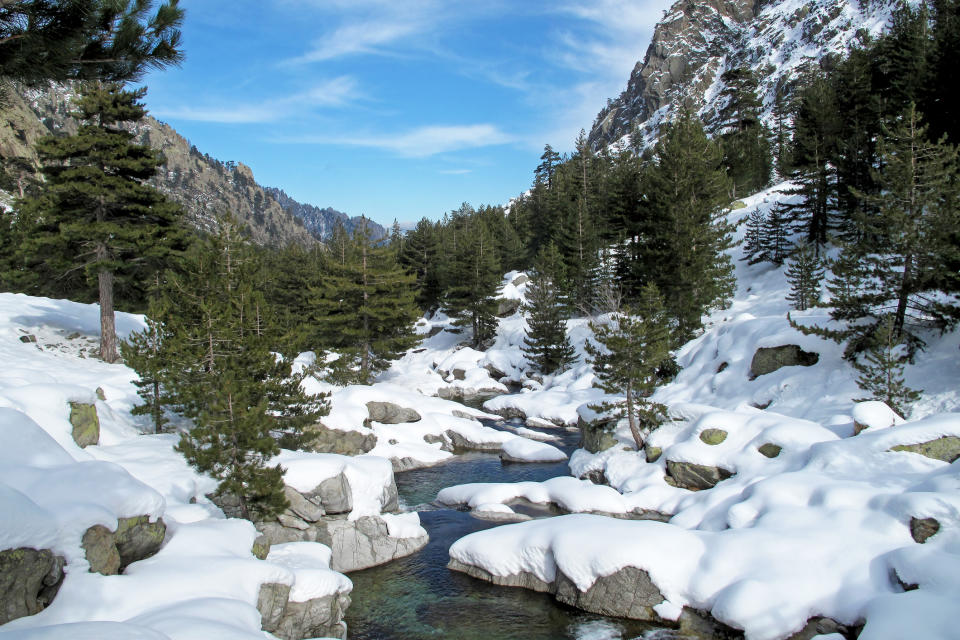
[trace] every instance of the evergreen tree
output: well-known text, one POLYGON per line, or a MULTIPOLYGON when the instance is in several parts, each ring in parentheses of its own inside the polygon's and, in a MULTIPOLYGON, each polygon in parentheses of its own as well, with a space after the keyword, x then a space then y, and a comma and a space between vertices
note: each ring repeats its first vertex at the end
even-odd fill
POLYGON ((722 141, 724 161, 731 184, 730 198, 755 192, 765 186, 769 182, 772 164, 768 130, 759 117, 762 105, 756 94, 757 78, 748 68, 737 68, 726 71, 721 78, 726 86, 719 96, 725 101, 719 112, 718 130, 722 141))
POLYGON ((853 364, 859 373, 857 385, 870 396, 856 401, 871 400, 881 400, 902 416, 908 416, 908 405, 920 398, 920 392, 906 386, 903 376, 904 363, 909 359, 903 344, 895 338, 895 319, 891 316, 887 316, 880 322, 869 347, 862 356, 862 361, 855 360, 853 364))
POLYGON ((725 205, 728 201, 729 183, 722 165, 722 155, 718 145, 707 137, 698 119, 688 111, 664 128, 654 151, 654 160, 642 173, 644 215, 638 229, 636 247, 638 258, 632 265, 635 283, 655 283, 663 296, 669 316, 675 320, 676 339, 678 343, 685 341, 701 326, 702 316, 709 307, 724 303, 732 294, 735 283, 732 264, 724 251, 732 245, 731 235, 732 227, 727 221, 725 205))
POLYGON ((546 374, 564 370, 576 361, 576 353, 568 338, 566 328, 566 319, 560 299, 557 275, 561 267, 560 255, 552 243, 542 251, 530 275, 531 280, 526 289, 527 301, 525 309, 528 313, 527 322, 529 329, 522 345, 523 352, 539 371, 546 374))
POLYGON ((124 81, 137 79, 148 69, 178 64, 182 59, 179 27, 184 17, 177 0, 164 0, 153 13, 151 0, 7 0, 0 4, 0 77, 31 83, 53 80, 57 81, 80 80, 124 81))
POLYGON ((613 410, 618 418, 626 417, 637 448, 642 448, 647 434, 659 426, 666 418, 666 406, 648 400, 659 382, 658 369, 670 358, 669 349, 670 340, 669 321, 656 285, 647 284, 642 291, 634 315, 627 309, 611 315, 607 323, 591 323, 597 345, 587 343, 586 348, 592 359, 598 386, 607 393, 625 396, 623 402, 609 402, 596 406, 601 411, 613 410))
POLYGON ((820 302, 821 285, 824 275, 824 268, 819 258, 808 244, 802 243, 795 248, 793 259, 787 266, 785 274, 791 287, 787 300, 798 310, 805 310, 815 306, 820 302))
POLYGON ((754 264, 765 259, 765 239, 766 217, 758 208, 750 213, 746 221, 746 226, 744 240, 744 252, 743 260, 748 260, 748 264, 754 264))
POLYGON ((146 326, 144 330, 130 334, 126 340, 120 343, 121 354, 126 365, 138 373, 138 379, 134 382, 143 404, 135 406, 131 412, 134 415, 150 415, 154 433, 161 433, 169 422, 165 409, 173 400, 168 390, 169 377, 172 373, 169 368, 172 363, 171 352, 175 349, 174 345, 176 338, 168 329, 161 319, 167 316, 172 311, 163 307, 165 299, 160 296, 158 290, 156 296, 152 299, 146 315, 146 326))
POLYGON ((419 307, 425 310, 434 309, 438 306, 442 292, 439 270, 439 249, 437 233, 433 223, 424 217, 417 224, 415 228, 406 235, 404 244, 398 256, 398 262, 415 276, 415 298, 419 307))
POLYGON ((472 344, 474 348, 482 348, 484 343, 495 335, 497 324, 495 313, 497 305, 495 298, 502 274, 499 268, 496 252, 487 230, 480 219, 475 216, 465 216, 458 219, 452 230, 457 234, 450 255, 449 277, 450 285, 445 292, 444 303, 460 326, 469 327, 472 332, 472 344))
POLYGON ((417 341, 412 327, 419 313, 414 302, 414 276, 406 272, 398 263, 395 251, 388 245, 375 245, 365 221, 355 231, 349 245, 344 248, 343 263, 335 259, 329 262, 320 285, 313 290, 312 302, 315 307, 315 317, 322 326, 327 346, 341 354, 337 368, 342 380, 368 384, 396 358, 417 341))
POLYGON ((778 265, 782 265, 788 253, 789 235, 789 228, 787 214, 790 206, 779 203, 771 208, 769 213, 765 218, 762 234, 761 246, 762 250, 762 259, 778 265))
POLYGON ((143 119, 145 111, 140 101, 145 90, 123 91, 119 85, 94 83, 86 86, 78 104, 77 117, 84 122, 73 136, 42 138, 37 145, 48 187, 45 194, 19 206, 24 218, 32 217, 32 236, 21 249, 24 261, 50 260, 61 270, 84 271, 89 279, 97 283, 101 322, 100 356, 104 361, 113 362, 117 359, 114 307, 114 289, 145 281, 162 266, 172 253, 184 248, 185 236, 178 224, 183 211, 147 183, 163 161, 161 155, 147 146, 132 144, 133 134, 125 129, 125 124, 143 119))

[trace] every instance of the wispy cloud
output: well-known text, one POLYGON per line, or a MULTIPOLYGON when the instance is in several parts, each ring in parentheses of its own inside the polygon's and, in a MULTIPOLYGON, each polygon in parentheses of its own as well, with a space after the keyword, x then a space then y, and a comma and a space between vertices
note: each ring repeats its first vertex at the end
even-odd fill
POLYGON ((160 118, 229 124, 263 123, 279 121, 294 115, 320 108, 342 107, 362 97, 356 80, 350 76, 341 76, 316 85, 305 91, 296 93, 282 98, 268 99, 256 103, 161 107, 150 110, 154 116, 160 118))
POLYGON ((392 134, 348 136, 307 136, 277 140, 276 142, 334 145, 365 147, 387 150, 403 157, 414 158, 428 157, 442 153, 511 143, 516 140, 513 136, 507 135, 494 125, 488 124, 446 126, 442 125, 424 126, 405 132, 392 134))
POLYGON ((472 169, 447 169, 445 170, 438 170, 438 174, 449 175, 464 175, 472 173, 472 169))

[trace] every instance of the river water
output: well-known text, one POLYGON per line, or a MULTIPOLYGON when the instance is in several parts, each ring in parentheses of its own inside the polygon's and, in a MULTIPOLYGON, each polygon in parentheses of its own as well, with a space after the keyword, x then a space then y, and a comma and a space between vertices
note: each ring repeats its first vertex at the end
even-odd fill
MULTIPOLYGON (((422 524, 430 534, 430 543, 420 552, 384 565, 348 575, 354 583, 353 601, 346 614, 350 640, 412 640, 446 638, 461 640, 504 640, 508 639, 549 640, 568 638, 577 640, 654 639, 680 638, 671 632, 628 620, 605 618, 577 610, 558 603, 550 595, 517 588, 500 587, 447 569, 449 546, 458 539, 472 532, 502 525, 472 517, 469 513, 431 504, 443 487, 472 482, 500 482, 541 481, 569 473, 566 463, 503 464, 496 454, 467 453, 441 465, 399 473, 396 477, 401 503, 419 512, 422 524)), ((579 433, 556 429, 550 431, 563 439, 553 443, 569 455, 578 445, 579 433)))

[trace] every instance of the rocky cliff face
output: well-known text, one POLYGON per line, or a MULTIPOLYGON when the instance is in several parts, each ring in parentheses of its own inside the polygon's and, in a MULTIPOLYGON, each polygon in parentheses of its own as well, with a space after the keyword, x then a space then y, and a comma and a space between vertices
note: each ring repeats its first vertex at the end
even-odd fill
MULTIPOLYGON (((203 153, 168 125, 148 116, 133 129, 139 142, 150 145, 164 153, 166 163, 153 181, 156 187, 184 206, 191 224, 201 229, 212 230, 218 217, 229 212, 248 230, 252 239, 259 244, 281 246, 292 243, 311 244, 328 235, 335 219, 342 217, 351 229, 350 220, 346 215, 331 209, 323 210, 297 202, 278 190, 263 187, 256 182, 250 168, 241 163, 222 162, 203 153)), ((53 133, 74 133, 79 123, 69 115, 75 94, 69 88, 52 85, 42 89, 8 89, 0 118, 0 158, 5 166, 5 182, 0 186, 11 198, 19 195, 20 188, 38 164, 33 146, 40 137, 53 133)))
MULTIPOLYGON (((346 214, 330 207, 320 208, 313 205, 301 203, 288 196, 282 189, 266 186, 265 191, 279 203, 281 207, 303 222, 304 226, 315 235, 324 239, 329 238, 338 222, 342 224, 349 234, 361 224, 362 219, 360 216, 350 217, 346 214)), ((385 229, 377 223, 367 219, 366 223, 373 239, 379 239, 385 237, 387 233, 385 229)))
POLYGON ((621 141, 638 127, 641 147, 652 141, 661 122, 675 109, 685 107, 696 110, 708 124, 720 106, 718 98, 724 88, 720 77, 727 70, 742 67, 752 68, 760 80, 758 94, 764 102, 766 120, 772 120, 772 112, 778 93, 788 94, 798 78, 806 71, 816 68, 827 56, 848 50, 860 28, 875 34, 885 26, 893 2, 886 0, 817 0, 810 2, 795 0, 710 0, 703 2, 678 0, 658 25, 644 59, 635 66, 625 91, 598 114, 589 135, 591 146, 596 150, 621 141))

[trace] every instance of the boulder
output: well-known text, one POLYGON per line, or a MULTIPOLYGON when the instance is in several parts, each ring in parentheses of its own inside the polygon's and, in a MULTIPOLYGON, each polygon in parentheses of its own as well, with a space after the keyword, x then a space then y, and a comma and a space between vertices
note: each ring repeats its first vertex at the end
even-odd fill
POLYGON ((278 627, 289 598, 290 586, 279 583, 263 583, 259 589, 257 607, 261 615, 261 626, 263 630, 269 631, 278 627))
POLYGON ((262 534, 254 540, 251 551, 252 554, 259 559, 265 560, 270 551, 271 545, 269 538, 262 534))
POLYGON ((376 446, 377 440, 376 436, 373 432, 349 431, 328 428, 320 423, 304 428, 306 448, 311 451, 354 456, 369 452, 376 446))
POLYGON ((579 591, 573 582, 563 573, 558 571, 554 589, 555 596, 558 601, 584 610, 602 615, 654 621, 661 619, 652 608, 663 602, 664 598, 645 570, 634 567, 625 567, 607 576, 599 577, 586 592, 579 591))
POLYGON ((464 450, 486 452, 500 452, 502 449, 502 442, 478 442, 470 440, 458 432, 451 430, 447 430, 445 434, 454 450, 464 450))
POLYGON ((812 366, 820 360, 817 353, 804 351, 797 345, 790 344, 774 347, 764 347, 757 349, 751 362, 750 379, 754 379, 762 375, 768 374, 786 366, 812 366))
POLYGON ((105 575, 116 575, 120 572, 121 559, 116 545, 114 533, 104 526, 100 525, 94 525, 85 532, 82 538, 81 546, 84 550, 86 559, 90 565, 89 572, 105 575))
POLYGON ((804 628, 784 640, 811 640, 836 634, 846 638, 851 638, 855 637, 859 634, 855 629, 845 626, 833 619, 820 616, 816 616, 808 620, 804 628))
POLYGON ((45 608, 54 598, 63 579, 64 558, 53 554, 50 550, 21 547, 0 551, 0 626, 14 619, 36 614, 45 608))
POLYGON ((618 443, 614 433, 617 422, 613 420, 587 421, 580 417, 577 425, 581 433, 581 445, 588 451, 592 453, 597 453, 617 445, 618 443))
POLYGON ((286 511, 290 514, 308 522, 314 522, 320 519, 325 513, 323 508, 311 501, 302 494, 291 487, 284 485, 284 494, 290 505, 286 511))
POLYGON ((728 434, 725 430, 713 428, 710 428, 700 432, 699 439, 706 444, 714 446, 724 442, 728 434))
POLYGON ((519 309, 521 302, 519 299, 499 299, 497 301, 498 305, 496 315, 499 317, 506 317, 512 315, 519 309))
POLYGON ((667 460, 667 469, 669 477, 676 486, 694 491, 712 488, 719 482, 732 476, 731 472, 722 468, 685 462, 667 460))
POLYGON ((72 436, 77 445, 83 448, 92 445, 97 445, 99 440, 100 426, 99 421, 95 405, 87 403, 74 402, 70 402, 70 414, 69 419, 72 426, 72 436))
POLYGON ((95 391, 96 396, 99 400, 104 401, 106 401, 106 395, 104 389, 101 387, 97 387, 95 391))
POLYGON ((960 458, 960 437, 954 436, 945 436, 940 438, 926 442, 908 445, 899 445, 892 447, 891 451, 903 451, 917 453, 926 457, 951 463, 960 458))
POLYGON ((161 517, 151 523, 148 515, 142 515, 133 517, 118 519, 118 529, 114 534, 115 542, 120 558, 120 572, 132 563, 154 555, 161 547, 165 539, 166 531, 166 526, 161 517))
POLYGON ((283 640, 300 640, 306 638, 346 638, 346 624, 342 621, 350 602, 350 597, 342 592, 301 602, 293 602, 289 600, 290 587, 279 583, 265 583, 260 586, 257 607, 261 614, 261 628, 266 631, 283 640))
POLYGON ((645 446, 645 450, 646 462, 651 463, 655 462, 662 456, 662 448, 653 446, 647 444, 645 446))
POLYGON ((782 449, 780 446, 772 443, 766 443, 758 447, 758 451, 763 455, 768 458, 776 458, 781 453, 782 449))
POLYGON ((525 274, 520 274, 510 282, 514 286, 520 286, 526 283, 530 280, 529 276, 525 274))
POLYGON ((912 538, 918 543, 923 544, 931 537, 935 535, 940 529, 940 523, 934 518, 921 518, 912 517, 910 523, 910 529, 912 538))
POLYGON ((421 415, 413 409, 401 407, 397 404, 386 402, 376 402, 372 401, 366 403, 369 416, 369 421, 387 424, 396 424, 421 421, 421 415))
POLYGON ((345 474, 341 472, 337 475, 326 479, 306 495, 307 499, 315 503, 319 503, 327 514, 338 514, 350 512, 353 508, 351 487, 345 474))
POLYGON ((289 513, 282 513, 277 516, 277 520, 284 528, 294 529, 304 531, 310 529, 310 524, 294 515, 290 515, 289 513))
POLYGON ((428 536, 412 538, 395 538, 390 536, 386 522, 378 516, 365 516, 353 521, 348 520, 344 517, 326 518, 314 525, 317 533, 316 541, 326 544, 332 549, 331 569, 342 572, 354 571, 376 566, 413 553, 424 547, 428 541, 428 536))
POLYGON ((456 380, 463 381, 466 379, 466 370, 461 368, 454 368, 452 371, 453 378, 456 380))
POLYGON ((19 338, 20 341, 27 344, 32 343, 36 343, 37 339, 35 335, 31 334, 21 335, 19 338))
POLYGON ((490 363, 483 364, 483 368, 487 370, 491 378, 498 381, 506 376, 505 372, 502 371, 490 363))

